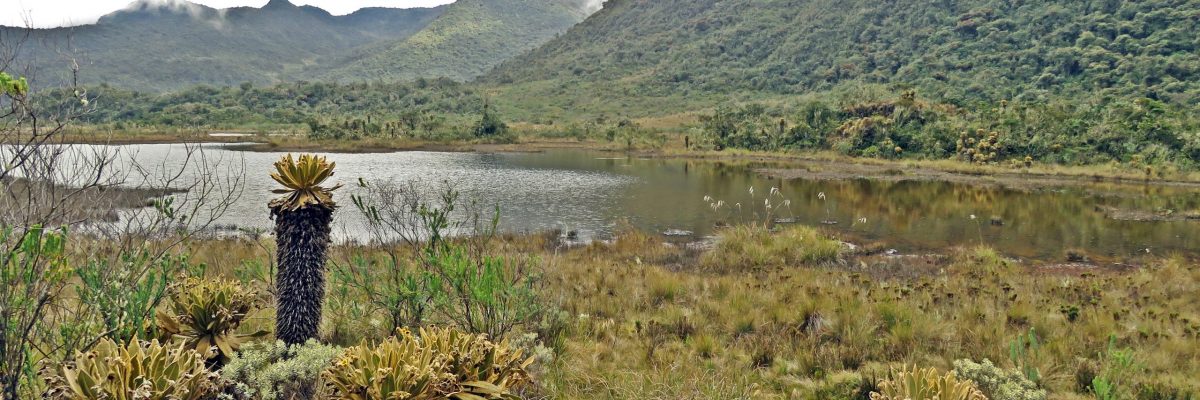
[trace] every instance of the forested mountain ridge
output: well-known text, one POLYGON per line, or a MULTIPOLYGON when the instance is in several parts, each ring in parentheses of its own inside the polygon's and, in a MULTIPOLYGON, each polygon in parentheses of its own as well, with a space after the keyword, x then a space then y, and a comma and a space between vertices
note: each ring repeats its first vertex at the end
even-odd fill
POLYGON ((315 75, 321 78, 346 82, 360 80, 403 81, 423 77, 446 77, 458 80, 470 80, 486 72, 499 63, 533 48, 560 34, 581 21, 588 15, 587 3, 576 0, 459 0, 421 31, 405 39, 379 43, 354 50, 352 55, 336 62, 317 67, 315 75))
POLYGON ((500 62, 532 48, 558 35, 587 16, 589 0, 461 0, 441 7, 408 9, 365 8, 344 16, 334 16, 319 8, 295 5, 285 0, 273 0, 261 8, 241 7, 220 10, 180 0, 140 0, 121 10, 102 17, 96 24, 64 28, 29 30, 1 27, 6 38, 24 39, 17 59, 30 66, 35 86, 53 86, 69 80, 73 64, 78 63, 82 85, 108 84, 115 87, 152 92, 172 91, 198 85, 237 86, 244 82, 270 84, 319 79, 349 83, 369 81, 404 81, 420 78, 448 77, 462 81, 481 75, 500 62))
POLYGON ((611 81, 643 97, 688 92, 721 93, 744 91, 794 94, 827 90, 846 82, 884 83, 917 88, 923 95, 959 104, 996 99, 1032 100, 1075 94, 1150 97, 1171 103, 1195 105, 1200 101, 1200 44, 1200 0, 1158 0, 1130 2, 1111 0, 1055 1, 969 0, 962 1, 770 0, 610 0, 603 9, 568 32, 533 51, 503 63, 484 79, 492 84, 547 82, 543 87, 611 81))
POLYGON ((242 7, 220 10, 180 0, 162 1, 140 0, 121 10, 102 17, 95 25, 25 31, 19 28, 0 28, 10 38, 26 37, 17 59, 30 65, 34 79, 49 86, 63 81, 70 74, 72 63, 79 63, 80 81, 85 84, 104 83, 137 90, 157 91, 184 88, 200 84, 235 85, 245 82, 266 83, 294 80, 305 67, 338 52, 377 41, 401 39, 416 33, 444 11, 445 7, 420 9, 364 9, 346 16, 334 16, 319 8, 296 6, 284 0, 274 0, 261 8, 242 7))

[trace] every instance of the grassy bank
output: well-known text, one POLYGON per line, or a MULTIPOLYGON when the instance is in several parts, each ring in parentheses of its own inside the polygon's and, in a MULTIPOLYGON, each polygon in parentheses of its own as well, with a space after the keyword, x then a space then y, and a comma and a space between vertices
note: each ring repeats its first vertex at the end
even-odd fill
MULTIPOLYGON (((567 399, 795 399, 859 399, 891 370, 907 364, 952 369, 955 359, 990 360, 1002 368, 1023 371, 1053 399, 1094 398, 1093 384, 1097 377, 1118 383, 1121 398, 1153 399, 1192 398, 1200 386, 1200 309, 1190 296, 1200 287, 1200 269, 1193 260, 1169 259, 1135 270, 1036 268, 1007 260, 988 248, 947 249, 942 257, 892 257, 857 253, 811 228, 797 227, 774 233, 750 226, 728 229, 712 247, 665 245, 659 236, 629 231, 612 241, 569 250, 560 246, 554 236, 505 237, 489 246, 489 254, 535 257, 539 262, 539 298, 554 310, 514 336, 533 335, 547 347, 536 369, 536 396, 567 399), (1128 354, 1134 363, 1117 365, 1114 356, 1128 354)), ((191 251, 210 275, 230 277, 261 286, 269 277, 271 244, 245 240, 195 243, 191 251)), ((346 345, 387 336, 387 316, 339 289, 343 283, 334 274, 322 333, 329 342, 346 345)), ((330 258, 340 264, 386 254, 381 248, 338 247, 330 258)), ((271 326, 269 308, 242 329, 249 331, 271 326)))
MULTIPOLYGON (((1053 185, 1098 182, 1191 186, 1200 183, 1200 172, 1166 166, 1150 167, 1116 163, 1089 165, 1066 165, 1039 163, 1021 164, 979 164, 952 160, 916 158, 886 159, 847 156, 829 151, 798 150, 788 151, 757 151, 738 149, 719 151, 685 147, 685 143, 694 139, 672 128, 660 127, 651 129, 658 139, 629 141, 565 137, 553 126, 522 124, 513 126, 513 135, 502 140, 470 140, 458 139, 436 140, 409 138, 368 138, 353 140, 310 139, 293 129, 280 127, 270 130, 195 131, 187 130, 162 131, 149 129, 120 131, 99 131, 92 128, 79 128, 65 135, 62 141, 70 143, 113 144, 145 144, 191 142, 218 143, 254 143, 238 146, 243 151, 366 153, 406 151, 434 151, 533 152, 565 149, 610 152, 645 157, 681 158, 762 164, 770 175, 785 178, 824 179, 812 172, 833 171, 836 177, 896 178, 957 181, 968 183, 994 181, 1009 185, 1018 185, 1039 182, 1053 185)), ((649 120, 645 123, 663 123, 649 120)))

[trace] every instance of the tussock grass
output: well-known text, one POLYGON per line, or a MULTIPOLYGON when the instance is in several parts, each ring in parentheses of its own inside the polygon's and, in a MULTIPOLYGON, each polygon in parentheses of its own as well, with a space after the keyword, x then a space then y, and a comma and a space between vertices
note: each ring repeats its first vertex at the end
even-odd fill
MULTIPOLYGON (((855 256, 841 251, 840 244, 811 228, 791 227, 774 232, 752 226, 727 229, 715 248, 697 257, 684 248, 666 246, 653 234, 626 231, 618 240, 569 251, 551 251, 542 236, 506 237, 494 251, 539 256, 546 264, 543 297, 561 309, 564 320, 553 361, 536 378, 541 396, 568 399, 852 399, 893 368, 906 364, 950 370, 955 359, 991 360, 1004 369, 1019 363, 1036 368, 1051 399, 1091 398, 1088 387, 1092 375, 1104 371, 1110 338, 1115 338, 1115 347, 1132 349, 1136 364, 1123 384, 1124 398, 1173 398, 1200 391, 1200 307, 1194 298, 1200 287, 1200 267, 1192 260, 1172 257, 1135 270, 1058 271, 1019 264, 986 247, 950 250, 943 268, 912 266, 914 273, 875 274, 857 270, 855 256), (1018 361, 1010 358, 1010 344, 1033 331, 1040 345, 1018 361), (1079 309, 1073 321, 1065 310, 1079 309)), ((250 241, 224 241, 199 247, 194 261, 209 263, 210 274, 241 274, 266 252, 250 241)), ((330 300, 325 329, 338 326, 342 336, 367 338, 382 334, 366 322, 379 316, 347 311, 354 299, 330 300)), ((368 246, 334 248, 332 259, 377 251, 368 246)), ((897 261, 888 267, 899 270, 911 267, 897 261)))
MULTIPOLYGON (((908 364, 950 369, 955 359, 990 359, 1007 369, 1014 366, 1009 347, 1016 337, 1034 330, 1040 341, 1040 348, 1024 361, 1038 369, 1052 398, 1078 398, 1091 395, 1075 384, 1077 370, 1101 364, 1110 335, 1120 346, 1134 349, 1139 367, 1127 386, 1130 396, 1140 390, 1198 390, 1193 377, 1200 373, 1200 308, 1188 299, 1187 291, 1200 287, 1200 268, 1184 259, 1173 259, 1132 272, 1054 273, 1018 264, 985 247, 955 250, 945 269, 878 278, 827 264, 839 253, 811 250, 799 245, 834 242, 805 227, 772 233, 760 229, 740 228, 728 230, 718 246, 697 262, 725 273, 623 261, 639 251, 628 243, 611 246, 620 259, 606 258, 602 247, 567 254, 549 274, 555 283, 547 288, 573 318, 563 354, 542 383, 566 398, 853 398, 853 388, 887 374, 888 368, 908 364), (702 395, 698 382, 737 389, 702 395), (1082 313, 1073 323, 1059 308, 1077 305, 1082 313)), ((646 242, 646 254, 662 252, 661 246, 646 242)))
POLYGON ((775 233, 760 225, 742 225, 723 230, 714 249, 701 257, 701 265, 706 271, 731 272, 761 270, 765 268, 795 265, 815 265, 831 263, 839 260, 847 248, 840 242, 826 237, 813 228, 801 226, 788 226, 775 233))

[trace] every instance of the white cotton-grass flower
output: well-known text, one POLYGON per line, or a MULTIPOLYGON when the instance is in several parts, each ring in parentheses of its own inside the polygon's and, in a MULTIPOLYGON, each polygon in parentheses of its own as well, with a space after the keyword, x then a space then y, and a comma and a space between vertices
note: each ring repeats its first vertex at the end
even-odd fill
POLYGON ((713 199, 711 196, 707 195, 703 198, 705 202, 713 203, 713 199))
POLYGON ((819 192, 817 198, 823 201, 826 200, 826 194, 823 192, 819 192))
POLYGON ((749 195, 753 197, 755 190, 753 186, 750 186, 749 189, 749 195))
POLYGON ((971 214, 970 217, 971 220, 976 220, 977 218, 978 217, 974 214, 971 214))
POLYGON ((780 195, 781 197, 781 191, 776 187, 772 187, 770 190, 770 194, 774 196, 775 195, 780 195))
POLYGON ((866 224, 867 222, 867 218, 865 217, 860 217, 858 221, 859 223, 866 224))

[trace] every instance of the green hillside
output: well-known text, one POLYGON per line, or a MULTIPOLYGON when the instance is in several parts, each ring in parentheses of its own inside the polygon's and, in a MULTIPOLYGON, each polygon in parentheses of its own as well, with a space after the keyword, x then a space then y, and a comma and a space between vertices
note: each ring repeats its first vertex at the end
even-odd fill
MULTIPOLYGON (((801 0, 612 0, 588 20, 536 50, 506 62, 484 78, 504 111, 545 122, 611 116, 635 117, 692 114, 675 120, 696 122, 683 127, 701 148, 766 150, 819 149, 857 157, 951 159, 983 164, 1028 165, 1034 162, 1073 164, 1113 163, 1139 169, 1147 163, 1192 169, 1200 167, 1200 34, 1200 1, 1155 0, 1131 2, 1105 0, 1024 2, 1003 0, 930 1, 801 0)), ((1145 169, 1148 177, 1160 169, 1145 169)))
POLYGON ((484 73, 501 62, 537 46, 563 32, 583 19, 587 13, 576 0, 460 0, 450 5, 445 12, 422 31, 406 39, 381 43, 357 49, 347 58, 318 67, 315 73, 318 77, 340 81, 371 80, 409 80, 420 77, 447 77, 458 80, 468 80, 484 73))
MULTIPOLYGON (((167 2, 142 0, 100 19, 96 24, 66 28, 34 30, 21 48, 18 61, 31 65, 38 82, 45 86, 56 85, 69 77, 72 61, 79 63, 81 82, 85 84, 107 83, 115 86, 146 91, 174 90, 202 84, 219 85, 237 85, 243 82, 270 83, 295 80, 303 69, 348 49, 380 41, 406 38, 423 28, 443 11, 445 7, 430 9, 364 9, 346 16, 333 16, 318 8, 296 6, 284 0, 275 0, 260 8, 243 7, 219 10, 179 0, 167 2)), ((22 32, 15 28, 1 28, 8 37, 21 37, 22 32)))
POLYGON ((603 86, 597 90, 620 90, 635 97, 742 91, 793 94, 830 90, 845 82, 881 83, 916 87, 921 94, 958 104, 997 99, 1034 100, 1067 95, 1148 97, 1172 103, 1195 105, 1200 101, 1200 34, 1200 2, 1172 0, 1128 2, 1108 0, 1031 2, 1000 0, 935 1, 797 0, 612 0, 598 13, 565 34, 534 51, 504 63, 486 79, 494 84, 519 83, 536 92, 529 97, 557 97, 555 91, 564 86, 603 86))
MULTIPOLYGON (((767 150, 816 149, 861 157, 947 159, 1018 166, 1034 163, 1160 165, 1190 169, 1200 168, 1200 52, 1200 36, 1190 34, 1200 25, 1200 1, 1061 1, 1022 3, 997 0, 886 2, 814 0, 616 0, 561 35, 554 34, 588 13, 580 0, 460 0, 410 38, 362 46, 350 61, 318 63, 316 81, 385 83, 435 75, 464 80, 545 39, 549 42, 504 62, 467 87, 471 93, 486 93, 495 112, 511 121, 530 122, 566 131, 599 132, 590 125, 618 124, 643 117, 664 117, 655 123, 690 135, 698 148, 767 150)), ((169 98, 131 98, 124 111, 96 119, 103 123, 153 121, 173 125, 237 124, 230 101, 202 101, 207 89, 197 89, 169 98), (210 115, 179 106, 205 103, 210 115)), ((346 111, 355 115, 399 116, 408 105, 384 101, 346 111)), ((293 122, 307 117, 337 119, 339 102, 316 109, 302 107, 293 122)), ((455 105, 468 104, 457 86, 447 94, 436 88, 408 99, 419 102, 426 96, 454 99, 455 105)), ((338 85, 331 88, 342 97, 379 97, 353 85, 338 85)), ((459 115, 477 113, 454 106, 421 107, 423 112, 459 115)), ((256 100, 242 103, 258 123, 267 123, 256 100)), ((233 99, 239 92, 225 90, 220 96, 233 99)))

